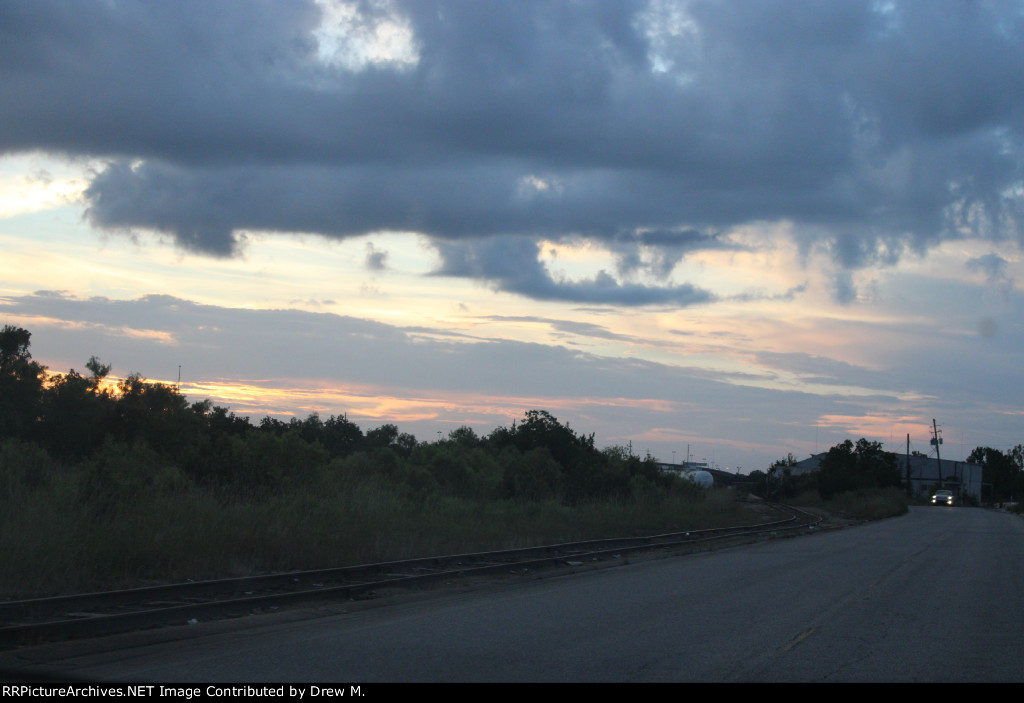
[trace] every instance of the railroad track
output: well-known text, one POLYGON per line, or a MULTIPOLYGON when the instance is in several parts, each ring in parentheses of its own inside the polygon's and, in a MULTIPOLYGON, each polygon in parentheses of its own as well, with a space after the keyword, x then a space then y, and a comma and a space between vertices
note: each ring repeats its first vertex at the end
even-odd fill
POLYGON ((87 637, 192 622, 204 619, 242 616, 295 603, 319 600, 372 598, 378 589, 418 585, 464 576, 500 573, 521 573, 558 565, 577 566, 642 550, 667 549, 744 536, 804 529, 821 521, 817 517, 794 508, 779 506, 775 507, 785 517, 757 524, 672 533, 638 538, 604 539, 512 550, 434 557, 356 566, 167 585, 0 603, 0 648, 9 649, 16 646, 77 637, 87 637))

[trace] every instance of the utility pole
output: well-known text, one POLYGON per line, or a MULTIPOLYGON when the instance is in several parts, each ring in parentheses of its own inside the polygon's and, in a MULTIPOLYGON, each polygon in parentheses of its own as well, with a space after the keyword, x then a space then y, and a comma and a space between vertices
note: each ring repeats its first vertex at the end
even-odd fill
POLYGON ((912 497, 910 460, 910 434, 907 432, 906 447, 906 459, 905 463, 906 483, 906 496, 912 497))
POLYGON ((942 472, 940 450, 939 448, 942 443, 942 439, 939 435, 935 418, 933 420, 933 438, 931 439, 931 443, 935 448, 937 457, 939 477, 939 488, 941 489, 943 486, 942 472))

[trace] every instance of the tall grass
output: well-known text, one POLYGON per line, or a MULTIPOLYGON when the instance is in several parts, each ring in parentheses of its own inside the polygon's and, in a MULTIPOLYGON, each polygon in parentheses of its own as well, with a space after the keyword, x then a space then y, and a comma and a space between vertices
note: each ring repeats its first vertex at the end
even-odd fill
POLYGON ((21 598, 276 571, 318 568, 436 555, 521 547, 547 543, 698 528, 737 521, 736 506, 725 492, 679 494, 642 492, 635 498, 588 503, 570 507, 557 502, 460 498, 393 483, 379 476, 354 478, 321 471, 309 484, 279 493, 228 494, 190 481, 152 457, 136 456, 133 460, 149 464, 132 469, 131 480, 125 480, 117 461, 75 469, 58 466, 31 446, 4 444, 0 465, 0 598, 21 598))
POLYGON ((867 520, 875 520, 905 514, 908 510, 907 498, 903 490, 896 487, 886 487, 888 488, 847 492, 836 496, 825 504, 830 511, 852 518, 867 520))
POLYGON ((908 510, 908 501, 902 489, 895 487, 889 487, 880 489, 865 489, 841 493, 826 501, 821 498, 817 491, 805 491, 787 502, 798 506, 822 508, 834 514, 852 519, 875 520, 905 514, 908 510))

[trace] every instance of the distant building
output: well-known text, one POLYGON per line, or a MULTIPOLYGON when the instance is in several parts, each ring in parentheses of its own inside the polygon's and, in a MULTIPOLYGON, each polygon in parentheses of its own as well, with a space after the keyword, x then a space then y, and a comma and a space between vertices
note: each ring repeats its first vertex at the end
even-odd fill
POLYGON ((655 464, 658 469, 663 472, 680 474, 698 470, 708 470, 708 464, 704 462, 687 461, 680 463, 656 462, 655 464))
MULTIPOLYGON (((908 456, 893 453, 901 478, 901 485, 906 485, 909 460, 909 477, 912 494, 916 496, 924 496, 939 486, 939 461, 933 457, 908 456)), ((964 462, 948 460, 941 460, 942 486, 953 491, 958 495, 973 497, 980 502, 982 501, 982 467, 964 462)), ((791 467, 787 467, 794 476, 816 471, 827 453, 820 453, 802 461, 791 467)))
POLYGON ((655 462, 656 467, 661 471, 682 476, 692 475, 699 471, 706 472, 712 477, 715 485, 721 487, 730 487, 736 484, 743 484, 747 477, 709 467, 707 462, 686 461, 681 463, 655 462))

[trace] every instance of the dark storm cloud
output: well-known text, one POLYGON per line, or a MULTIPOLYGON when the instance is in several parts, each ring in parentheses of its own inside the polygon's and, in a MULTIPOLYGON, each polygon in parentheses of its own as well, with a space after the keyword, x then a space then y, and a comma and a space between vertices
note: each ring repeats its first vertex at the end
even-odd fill
MULTIPOLYGON (((483 277, 504 290, 540 298, 623 304, 694 301, 711 295, 682 285, 661 290, 615 281, 609 273, 589 281, 554 282, 531 255, 537 240, 584 237, 601 241, 615 253, 621 278, 642 270, 664 278, 689 251, 721 247, 729 228, 756 222, 791 221, 805 250, 825 251, 844 269, 891 264, 909 250, 922 252, 945 238, 973 236, 1024 241, 1021 226, 1024 149, 1024 63, 1024 17, 1021 2, 860 2, 815 0, 768 2, 453 2, 422 0, 360 3, 369 26, 394 13, 412 32, 412 59, 346 67, 317 56, 320 9, 310 2, 60 2, 17 0, 0 4, 1 153, 37 150, 110 159, 93 178, 86 195, 90 223, 105 229, 157 229, 171 234, 182 248, 223 256, 235 253, 243 230, 316 232, 339 238, 387 229, 420 231, 438 241, 447 274, 483 277), (523 239, 517 270, 486 260, 494 236, 523 239)), ((838 275, 837 296, 852 299, 851 279, 838 275)))

